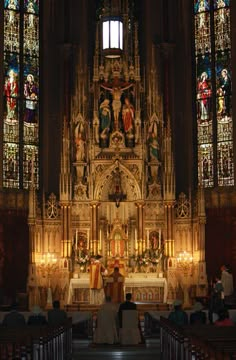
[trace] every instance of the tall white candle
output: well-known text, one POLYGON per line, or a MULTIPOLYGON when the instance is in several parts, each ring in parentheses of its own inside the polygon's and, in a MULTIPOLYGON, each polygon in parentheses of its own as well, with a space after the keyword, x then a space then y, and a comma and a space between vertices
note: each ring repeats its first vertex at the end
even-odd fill
POLYGON ((87 229, 87 249, 89 250, 90 245, 89 238, 89 229, 87 229))
POLYGON ((139 249, 138 248, 137 237, 137 230, 135 227, 135 250, 139 249))
POLYGON ((159 229, 159 250, 161 247, 161 229, 159 229))
POLYGON ((77 250, 78 238, 78 231, 76 228, 76 232, 75 243, 75 247, 77 250))
POLYGON ((149 229, 147 229, 147 249, 149 249, 149 229))

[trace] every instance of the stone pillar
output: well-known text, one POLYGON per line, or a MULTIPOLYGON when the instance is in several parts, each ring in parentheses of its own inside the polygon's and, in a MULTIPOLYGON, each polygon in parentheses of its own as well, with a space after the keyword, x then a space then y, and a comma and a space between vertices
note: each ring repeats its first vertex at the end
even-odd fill
POLYGON ((69 258, 71 255, 71 249, 72 245, 71 242, 71 238, 72 238, 70 229, 71 219, 71 209, 70 205, 66 204, 62 204, 61 206, 62 218, 62 231, 61 250, 61 257, 65 258, 69 258))
POLYGON ((165 213, 167 230, 166 233, 166 234, 165 255, 169 257, 174 257, 174 228, 173 230, 174 224, 174 203, 172 202, 167 202, 165 205, 165 213))
POLYGON ((138 249, 138 254, 142 254, 145 249, 146 249, 144 235, 144 212, 143 210, 145 203, 142 201, 136 203, 137 211, 137 231, 138 249))
POLYGON ((92 252, 94 255, 98 255, 99 241, 98 231, 99 226, 98 221, 98 210, 100 203, 99 203, 95 201, 90 203, 92 213, 91 214, 91 220, 92 218, 91 225, 91 248, 92 252))

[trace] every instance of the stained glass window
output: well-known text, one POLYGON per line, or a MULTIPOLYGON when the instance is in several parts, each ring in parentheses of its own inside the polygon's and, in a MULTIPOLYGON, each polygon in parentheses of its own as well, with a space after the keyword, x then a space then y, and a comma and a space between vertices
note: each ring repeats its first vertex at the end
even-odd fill
POLYGON ((196 110, 197 132, 198 154, 198 180, 204 187, 223 186, 230 186, 234 185, 233 144, 233 135, 231 93, 232 86, 231 81, 231 52, 230 29, 230 0, 194 0, 194 19, 195 41, 196 86, 196 110))
POLYGON ((3 148, 4 152, 3 161, 3 186, 7 188, 21 188, 28 189, 33 180, 35 186, 39 187, 39 161, 38 157, 39 135, 39 26, 39 0, 4 0, 4 114, 3 137, 3 148))

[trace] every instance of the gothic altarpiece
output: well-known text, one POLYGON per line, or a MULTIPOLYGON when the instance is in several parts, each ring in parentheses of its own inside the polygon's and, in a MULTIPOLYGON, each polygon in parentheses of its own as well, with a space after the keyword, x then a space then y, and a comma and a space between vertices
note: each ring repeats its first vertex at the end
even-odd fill
POLYGON ((31 241, 31 260, 28 284, 31 303, 38 301, 45 305, 48 286, 52 291, 52 296, 59 298, 65 303, 73 301, 89 301, 89 285, 88 262, 91 255, 100 255, 109 275, 116 264, 125 277, 125 290, 133 292, 135 300, 157 302, 172 302, 176 296, 185 296, 185 289, 189 293, 190 288, 199 295, 203 295, 206 284, 205 259, 204 249, 205 217, 204 194, 201 188, 194 200, 181 193, 177 200, 175 193, 175 176, 172 146, 171 119, 163 116, 163 95, 161 91, 161 62, 162 52, 153 46, 149 70, 141 71, 139 53, 138 24, 131 21, 132 17, 128 5, 128 1, 124 1, 123 14, 124 39, 122 52, 115 56, 106 56, 102 49, 101 18, 97 23, 95 48, 91 86, 88 86, 88 70, 83 63, 80 48, 77 58, 76 80, 75 92, 71 99, 71 119, 64 119, 64 127, 62 143, 60 185, 60 198, 57 200, 53 193, 47 201, 43 199, 41 208, 37 205, 34 187, 30 189, 30 205, 29 222, 31 241), (178 258, 178 254, 185 251, 192 255, 189 262, 178 258))

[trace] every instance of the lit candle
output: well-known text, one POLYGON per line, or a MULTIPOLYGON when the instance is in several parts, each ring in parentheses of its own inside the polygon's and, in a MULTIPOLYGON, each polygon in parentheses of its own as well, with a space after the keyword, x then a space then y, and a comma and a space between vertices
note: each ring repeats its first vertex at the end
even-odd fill
POLYGON ((135 250, 139 249, 138 248, 137 235, 137 229, 135 229, 135 250))
POLYGON ((76 232, 75 243, 75 247, 77 250, 78 236, 78 232, 76 228, 76 232))
POLYGON ((89 237, 89 229, 87 229, 87 249, 88 251, 90 246, 89 237))
POLYGON ((159 250, 161 247, 161 229, 159 229, 159 250))

